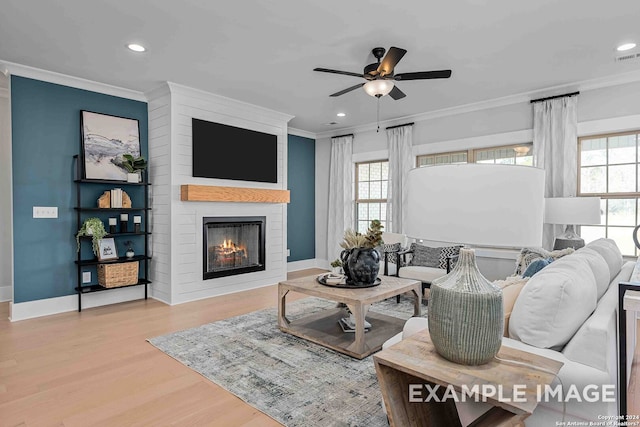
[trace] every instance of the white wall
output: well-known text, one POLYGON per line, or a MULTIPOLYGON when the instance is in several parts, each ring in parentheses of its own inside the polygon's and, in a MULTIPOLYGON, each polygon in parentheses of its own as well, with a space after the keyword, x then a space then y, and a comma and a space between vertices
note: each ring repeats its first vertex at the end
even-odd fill
POLYGON ((0 301, 7 301, 12 299, 13 265, 12 242, 12 159, 10 117, 9 80, 4 74, 0 74, 0 196, 0 236, 0 301))
POLYGON ((285 190, 287 186, 287 123, 291 116, 170 83, 149 94, 149 152, 154 168, 151 172, 153 187, 153 244, 152 293, 154 297, 173 304, 274 284, 286 278, 286 204, 258 203, 187 202, 180 199, 180 185, 187 184, 261 188, 285 190), (277 155, 278 167, 277 184, 192 177, 192 118, 215 122, 277 135, 277 155), (203 218, 215 216, 266 216, 266 270, 239 275, 203 280, 202 250, 203 242, 203 218))
MULTIPOLYGON (((454 112, 432 115, 435 117, 415 122, 413 138, 414 154, 425 154, 464 149, 498 146, 532 141, 533 114, 531 105, 528 101, 456 114, 454 112)), ((578 97, 578 136, 595 133, 620 131, 640 128, 640 81, 584 91, 578 97)), ((328 184, 330 136, 316 139, 316 250, 317 258, 334 258, 326 250, 328 184)), ((370 126, 361 131, 354 130, 354 139, 353 162, 388 158, 386 133, 382 127, 379 134, 370 126)), ((491 270, 486 275, 500 277, 509 270, 510 257, 515 258, 517 252, 513 251, 506 259, 504 254, 494 257, 490 251, 478 256, 478 264, 485 270, 491 270)))

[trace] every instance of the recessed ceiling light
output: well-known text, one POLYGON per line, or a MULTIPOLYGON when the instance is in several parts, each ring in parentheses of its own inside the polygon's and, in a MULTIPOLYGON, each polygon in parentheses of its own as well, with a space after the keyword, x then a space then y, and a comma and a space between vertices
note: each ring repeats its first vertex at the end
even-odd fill
POLYGON ((131 50, 135 52, 145 52, 146 50, 147 49, 143 46, 139 44, 132 43, 127 45, 127 47, 131 50))
POLYGON ((636 47, 636 43, 626 43, 617 47, 617 51, 626 51, 632 49, 636 47))
POLYGON ((337 117, 345 117, 346 115, 346 113, 340 112, 338 114, 337 112, 337 117))

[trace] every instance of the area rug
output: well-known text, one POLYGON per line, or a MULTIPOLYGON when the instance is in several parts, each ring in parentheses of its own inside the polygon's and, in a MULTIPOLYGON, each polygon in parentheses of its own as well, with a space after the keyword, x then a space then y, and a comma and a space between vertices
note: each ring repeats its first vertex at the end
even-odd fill
MULTIPOLYGON (((148 340, 152 345, 221 386, 254 407, 288 427, 307 426, 349 426, 384 427, 388 425, 382 406, 382 400, 372 357, 357 360, 280 331, 277 326, 277 308, 270 308, 148 340)), ((333 302, 311 297, 287 304, 287 317, 293 319, 335 306, 333 302)), ((403 296, 399 305, 394 298, 374 304, 370 310, 407 319, 413 314, 413 299, 403 296)), ((423 316, 427 309, 423 306, 423 316)))

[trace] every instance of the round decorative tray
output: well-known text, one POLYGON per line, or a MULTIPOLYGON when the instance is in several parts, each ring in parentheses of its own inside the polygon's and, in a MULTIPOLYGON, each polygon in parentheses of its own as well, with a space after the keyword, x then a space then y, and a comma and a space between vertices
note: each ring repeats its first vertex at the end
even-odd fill
POLYGON ((367 284, 353 283, 348 281, 344 281, 344 276, 342 276, 343 280, 337 283, 330 279, 337 279, 341 276, 330 273, 326 273, 318 276, 317 279, 318 282, 323 285, 338 288, 346 288, 350 289, 365 288, 373 287, 377 286, 381 284, 381 280, 378 276, 372 284, 367 284), (329 278, 329 283, 327 282, 329 278))

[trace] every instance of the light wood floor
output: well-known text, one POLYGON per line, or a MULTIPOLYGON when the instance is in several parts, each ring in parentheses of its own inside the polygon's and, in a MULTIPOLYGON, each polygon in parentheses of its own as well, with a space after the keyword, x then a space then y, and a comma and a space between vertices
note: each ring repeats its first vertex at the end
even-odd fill
MULTIPOLYGON (((277 289, 276 285, 250 291, 203 300, 171 307, 153 300, 137 301, 12 323, 7 320, 9 308, 8 303, 0 303, 0 426, 193 426, 280 426, 280 424, 150 345, 145 339, 277 305, 277 289)), ((640 389, 635 367, 629 399, 635 415, 640 413, 640 389)), ((307 270, 290 277, 317 273, 321 270, 307 270)))

